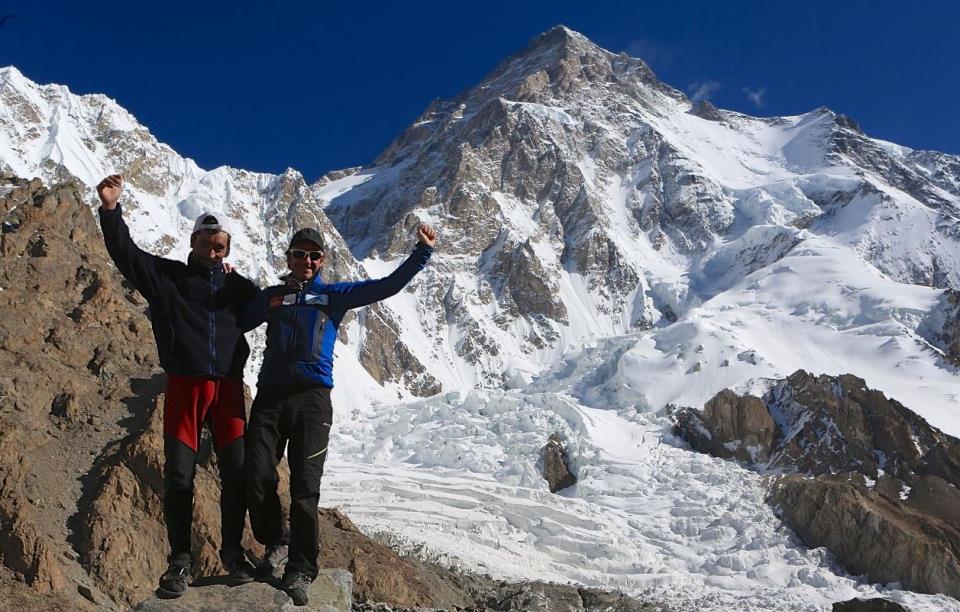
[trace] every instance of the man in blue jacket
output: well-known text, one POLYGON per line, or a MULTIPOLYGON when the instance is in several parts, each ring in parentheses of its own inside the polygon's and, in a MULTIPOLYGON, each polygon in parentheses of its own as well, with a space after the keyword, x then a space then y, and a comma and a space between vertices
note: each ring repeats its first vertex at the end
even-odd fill
POLYGON ((146 298, 159 358, 167 377, 164 405, 164 514, 170 548, 169 565, 159 581, 158 595, 170 598, 184 594, 192 563, 191 542, 195 464, 203 422, 211 422, 221 479, 221 558, 234 584, 252 581, 254 568, 246 561, 241 543, 246 511, 243 470, 245 415, 242 375, 250 351, 237 320, 244 304, 259 292, 257 286, 237 273, 228 273, 223 261, 230 251, 230 235, 222 219, 208 212, 197 218, 191 238, 191 250, 186 263, 163 258, 142 251, 131 238, 118 201, 124 185, 121 175, 111 175, 98 184, 97 191, 102 203, 99 214, 106 247, 118 270, 146 298))
POLYGON ((268 548, 259 570, 269 574, 286 561, 282 586, 298 606, 307 604, 307 589, 318 573, 318 512, 319 490, 332 420, 333 359, 338 327, 347 311, 379 301, 398 293, 429 261, 437 235, 429 225, 421 224, 417 231, 418 244, 411 255, 390 275, 382 279, 353 282, 324 283, 319 276, 325 259, 323 235, 312 227, 296 231, 286 253, 290 272, 284 283, 264 289, 245 309, 242 319, 245 329, 268 322, 265 352, 247 434, 247 497, 254 537, 268 548), (290 533, 283 528, 278 492, 277 466, 286 445, 291 477, 290 533))

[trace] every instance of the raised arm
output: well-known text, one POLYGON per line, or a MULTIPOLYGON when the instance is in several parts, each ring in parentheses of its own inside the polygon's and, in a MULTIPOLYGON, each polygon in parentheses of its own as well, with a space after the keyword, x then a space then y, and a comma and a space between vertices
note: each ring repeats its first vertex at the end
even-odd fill
POLYGON ((332 286, 331 293, 335 295, 338 304, 344 309, 361 307, 393 296, 405 287, 419 271, 425 267, 432 254, 436 239, 436 233, 429 225, 421 224, 417 232, 418 243, 412 254, 389 276, 379 279, 356 282, 337 283, 332 286))
POLYGON ((149 300, 158 293, 161 281, 156 264, 159 257, 146 253, 135 244, 130 236, 128 228, 122 217, 122 209, 117 202, 123 188, 121 175, 111 175, 98 184, 97 191, 102 203, 99 212, 100 221, 107 250, 122 275, 142 294, 149 300))

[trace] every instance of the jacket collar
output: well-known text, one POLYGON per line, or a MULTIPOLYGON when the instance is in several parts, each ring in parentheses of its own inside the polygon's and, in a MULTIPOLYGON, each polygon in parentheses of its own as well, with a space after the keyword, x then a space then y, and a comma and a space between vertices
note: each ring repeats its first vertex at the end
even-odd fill
POLYGON ((187 266, 191 271, 199 274, 208 275, 211 271, 216 274, 223 274, 223 264, 221 263, 211 268, 205 266, 196 261, 191 252, 187 258, 187 266))

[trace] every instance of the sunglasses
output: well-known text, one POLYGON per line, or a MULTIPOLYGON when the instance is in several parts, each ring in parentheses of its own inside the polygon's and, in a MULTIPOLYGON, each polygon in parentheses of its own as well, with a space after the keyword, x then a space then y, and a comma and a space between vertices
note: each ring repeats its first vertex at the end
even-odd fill
POLYGON ((308 251, 300 249, 290 249, 286 252, 295 258, 300 259, 304 259, 309 256, 311 260, 316 261, 320 260, 324 255, 323 251, 308 251))

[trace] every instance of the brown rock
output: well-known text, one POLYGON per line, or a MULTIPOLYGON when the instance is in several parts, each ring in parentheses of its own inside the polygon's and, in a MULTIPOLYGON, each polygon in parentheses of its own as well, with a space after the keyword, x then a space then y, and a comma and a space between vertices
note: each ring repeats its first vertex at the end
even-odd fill
POLYGON ((60 591, 65 588, 65 578, 48 539, 44 536, 36 523, 36 518, 30 508, 31 504, 11 483, 11 474, 7 471, 0 481, 0 522, 3 526, 0 536, 0 559, 15 575, 42 595, 60 591))
POLYGON ((862 599, 859 598, 846 601, 833 603, 832 612, 909 612, 909 610, 903 606, 892 601, 880 598, 862 599))
POLYGON ((841 477, 821 477, 812 479, 792 474, 772 484, 768 499, 786 523, 811 547, 825 546, 852 574, 864 574, 873 582, 901 582, 907 589, 928 593, 943 593, 956 598, 960 596, 960 530, 955 522, 950 523, 902 504, 893 503, 872 490, 844 481, 841 477))
POLYGON ((691 409, 683 409, 676 414, 674 433, 688 441, 695 450, 723 458, 730 458, 750 463, 765 463, 769 458, 779 435, 779 430, 762 400, 751 396, 740 396, 729 390, 723 390, 706 403, 702 412, 691 409))
POLYGON ((552 434, 541 452, 543 463, 542 472, 549 485, 550 491, 554 493, 575 484, 578 480, 569 470, 566 452, 561 440, 557 434, 552 434))
MULTIPOLYGON (((0 201, 0 209, 14 212, 16 222, 5 228, 0 279, 0 382, 0 521, 5 525, 0 535, 0 560, 16 579, 43 593, 59 592, 55 601, 82 609, 89 604, 71 584, 88 581, 63 533, 76 522, 77 500, 82 497, 81 476, 89 470, 103 447, 121 432, 120 421, 131 416, 125 400, 132 397, 131 380, 149 380, 157 369, 150 329, 137 328, 136 322, 143 319, 142 303, 123 283, 108 258, 95 221, 75 182, 47 189, 39 180, 0 179, 7 191, 0 201)), ((61 604, 51 600, 39 607, 54 608, 61 604)))
POLYGON ((942 343, 948 360, 955 365, 960 366, 960 291, 948 287, 942 300, 943 304, 944 321, 936 339, 942 343))
POLYGON ((851 599, 847 601, 839 601, 833 604, 833 612, 911 612, 896 602, 878 597, 871 599, 851 599))
POLYGON ((864 380, 851 375, 829 376, 815 376, 799 370, 773 388, 764 398, 779 424, 785 429, 784 438, 771 465, 816 474, 856 470, 877 479, 878 470, 903 479, 913 473, 924 473, 932 469, 930 459, 941 457, 935 469, 944 472, 941 477, 960 480, 960 443, 932 427, 918 415, 895 400, 867 387, 864 380))
POLYGON ((439 393, 442 389, 440 382, 432 376, 401 340, 394 318, 384 316, 384 306, 375 304, 366 308, 361 315, 361 322, 364 327, 364 334, 359 357, 361 363, 378 383, 396 382, 409 389, 417 396, 426 397, 439 393))
POLYGON ((863 380, 850 375, 817 377, 800 370, 772 388, 763 398, 739 398, 727 389, 705 404, 703 413, 688 409, 677 413, 675 433, 687 439, 695 450, 799 474, 780 479, 771 486, 767 501, 777 507, 781 518, 811 546, 826 546, 851 573, 868 575, 872 581, 900 582, 912 590, 956 595, 960 590, 960 537, 956 517, 960 515, 960 441, 934 428, 897 401, 867 387, 863 380), (748 439, 766 451, 747 456, 743 450, 748 439))
POLYGON ((357 601, 385 602, 397 607, 449 607, 455 605, 463 607, 474 604, 472 598, 449 577, 436 570, 413 559, 400 556, 388 547, 369 538, 359 531, 347 517, 337 510, 320 508, 321 541, 320 566, 326 568, 346 568, 353 574, 353 593, 357 601))

